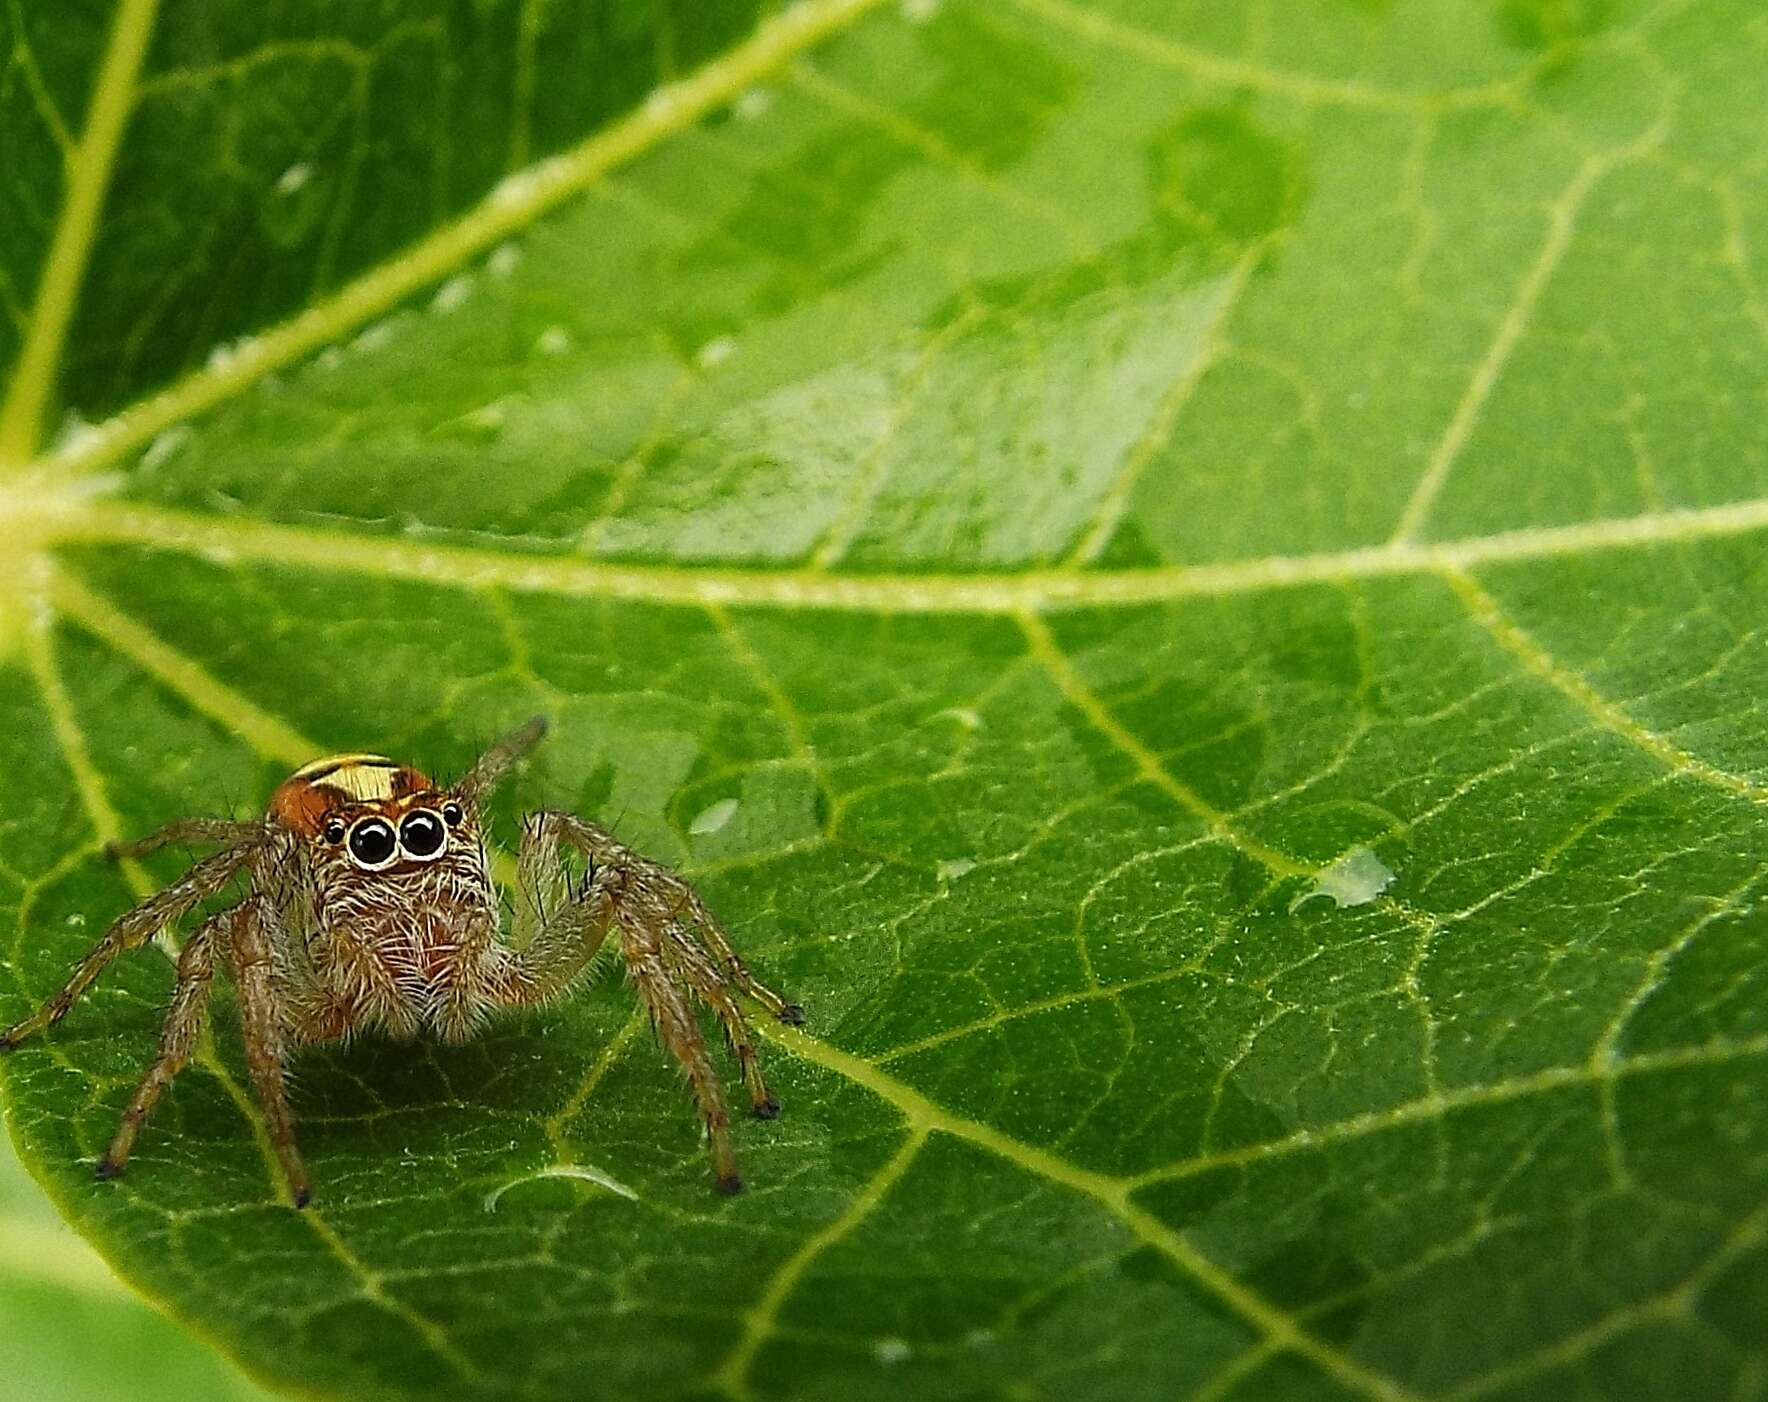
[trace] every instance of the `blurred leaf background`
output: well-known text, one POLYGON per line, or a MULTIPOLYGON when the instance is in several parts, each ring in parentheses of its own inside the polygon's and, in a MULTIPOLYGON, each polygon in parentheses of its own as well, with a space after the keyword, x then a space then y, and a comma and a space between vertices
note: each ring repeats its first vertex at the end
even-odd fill
POLYGON ((197 1339, 127 1290, 83 1240, 67 1227, 26 1174, 9 1145, 0 1142, 0 1374, 10 1395, 67 1402, 110 1402, 120 1396, 187 1399, 191 1402, 261 1402, 270 1395, 237 1374, 207 1343, 197 1339))

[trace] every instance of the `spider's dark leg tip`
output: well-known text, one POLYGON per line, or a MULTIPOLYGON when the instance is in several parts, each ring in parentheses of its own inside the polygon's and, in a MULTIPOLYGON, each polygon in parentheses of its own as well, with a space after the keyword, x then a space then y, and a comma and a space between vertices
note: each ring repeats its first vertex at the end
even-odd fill
POLYGON ((754 1103, 752 1109, 756 1117, 765 1120, 772 1120, 778 1118, 781 1112, 781 1104, 777 1097, 770 1094, 763 1099, 754 1103))
POLYGON ((116 840, 110 840, 105 843, 101 850, 101 854, 106 860, 114 862, 120 860, 125 854, 125 844, 116 840))
POLYGON ((311 1200, 311 1188, 305 1184, 293 1189, 292 1196, 293 1207, 298 1210, 306 1208, 311 1200))
POLYGON ((12 1051, 20 1044, 8 1036, 0 1035, 0 1054, 4 1054, 12 1051))
POLYGON ((100 1181, 110 1181, 121 1175, 124 1168, 107 1157, 100 1158, 95 1166, 94 1173, 95 1178, 100 1181))
POLYGON ((777 1015, 780 1022, 793 1026, 802 1026, 805 1021, 805 1014, 802 1006, 793 1002, 783 1007, 777 1015))
POLYGON ((716 1187, 718 1192, 727 1196, 737 1194, 743 1191, 744 1185, 740 1175, 733 1173, 717 1178, 716 1187))

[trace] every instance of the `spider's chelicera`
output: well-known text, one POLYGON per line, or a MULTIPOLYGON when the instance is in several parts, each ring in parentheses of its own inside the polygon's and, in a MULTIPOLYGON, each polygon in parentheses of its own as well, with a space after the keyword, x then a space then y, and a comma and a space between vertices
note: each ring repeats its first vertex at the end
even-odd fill
POLYGON ((427 1031, 450 1043, 467 1039, 494 1010, 539 1005, 568 991, 611 934, 664 1046, 679 1060, 709 1133, 717 1185, 728 1193, 740 1189, 727 1108, 695 1010, 696 999, 712 1009, 736 1055, 753 1113, 771 1119, 780 1109, 763 1078, 738 993, 746 994, 783 1022, 801 1023, 802 1011, 755 980, 706 906, 685 880, 620 843, 606 828, 566 812, 542 810, 526 818, 521 839, 512 941, 504 940, 481 827, 481 806, 489 791, 546 732, 538 716, 488 750, 461 780, 445 790, 414 769, 377 755, 337 755, 308 764, 279 786, 260 822, 180 819, 131 844, 112 846, 111 856, 139 856, 178 840, 218 844, 222 849, 113 923, 53 999, 0 1036, 1 1052, 59 1021, 119 954, 143 945, 244 871, 251 891, 241 902, 203 921, 185 942, 158 1047, 97 1170, 102 1179, 120 1174, 150 1109, 196 1047, 217 961, 233 976, 250 1072, 296 1207, 310 1195, 284 1087, 284 1063, 293 1049, 371 1030, 406 1039, 427 1031), (573 881, 562 859, 567 848, 587 859, 585 875, 573 881))

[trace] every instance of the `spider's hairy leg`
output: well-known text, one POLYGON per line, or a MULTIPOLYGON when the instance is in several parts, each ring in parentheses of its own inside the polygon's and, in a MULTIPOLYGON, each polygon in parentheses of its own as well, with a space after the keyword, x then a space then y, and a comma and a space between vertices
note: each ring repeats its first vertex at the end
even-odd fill
MULTIPOLYGON (((728 1113, 704 1037, 694 1017, 684 986, 673 973, 666 950, 669 907, 636 880, 632 867, 609 865, 594 869, 575 896, 553 907, 528 946, 510 951, 505 971, 492 993, 496 1000, 508 1005, 540 1004, 565 991, 597 954, 616 920, 620 926, 620 947, 631 983, 636 987, 661 1040, 682 1067, 709 1133, 717 1185, 728 1194, 741 1190, 728 1113)), ((538 852, 556 859, 561 822, 571 816, 547 812, 534 815, 524 828, 522 871, 538 871, 538 852)), ((543 910, 543 896, 529 888, 519 904, 536 911, 543 910)))
POLYGON ((680 914, 685 923, 697 931, 724 972, 724 978, 766 1008, 779 1021, 795 1026, 804 1023, 803 1009, 758 981, 732 946, 722 926, 691 886, 666 868, 635 853, 601 825, 563 813, 569 839, 596 864, 636 864, 670 889, 680 902, 680 914))
POLYGON ((214 969, 214 948, 218 937, 223 939, 234 914, 231 910, 212 916, 191 935, 180 953, 173 993, 164 1020, 154 1060, 141 1078, 108 1149, 95 1168, 100 1179, 111 1179, 123 1171, 138 1135, 158 1098, 188 1061, 202 1032, 214 969))
POLYGON ((198 903, 219 891, 247 862, 258 848, 255 842, 230 847, 195 864, 183 876, 118 918, 75 968, 63 988, 27 1018, 0 1034, 0 1052, 9 1051, 27 1038, 59 1021, 113 960, 126 951, 144 945, 162 929, 175 923, 198 903))
POLYGON ((224 819, 189 817, 170 822, 140 838, 128 841, 112 841, 105 844, 104 855, 111 860, 142 857, 173 843, 221 843, 232 845, 250 842, 262 835, 263 825, 260 821, 242 822, 224 819))
POLYGON ((731 1193, 739 1189, 728 1111, 692 1002, 697 996, 716 1013, 739 1061, 754 1111, 767 1119, 779 1114, 779 1104, 763 1080, 754 1043, 733 990, 749 991, 779 1017, 802 1018, 797 1009, 752 979, 721 936, 710 950, 691 931, 715 923, 690 886, 669 870, 628 848, 600 826, 565 812, 541 811, 525 823, 520 869, 523 889, 518 902, 518 936, 524 916, 540 923, 531 943, 513 953, 511 967, 523 980, 508 1001, 541 1001, 563 990, 586 966, 615 925, 626 970, 666 1048, 682 1067, 708 1130, 719 1188, 731 1193), (559 850, 567 844, 589 858, 589 873, 574 895, 560 873, 559 850))
POLYGON ((640 886, 624 903, 620 915, 620 943, 629 978, 646 1006, 659 1037, 681 1067, 707 1127, 718 1189, 729 1194, 740 1191, 743 1185, 737 1170, 728 1112, 703 1034, 688 1001, 687 991, 670 966, 667 931, 672 915, 668 904, 640 886))
POLYGON ((296 1144, 293 1119, 286 1097, 283 1067, 285 1034, 282 998, 277 989, 272 940, 265 924, 273 917, 263 899, 253 896, 234 910, 228 934, 228 954, 238 994, 239 1011, 248 1067, 265 1117, 269 1136, 283 1169, 294 1206, 305 1207, 310 1199, 310 1183, 296 1144))
POLYGON ((684 894, 683 911, 693 929, 699 933, 724 968, 727 978, 746 994, 761 1004, 780 1022, 795 1026, 804 1024, 804 1012, 799 1004, 789 1001, 755 979, 740 956, 732 946, 721 924, 689 885, 680 882, 684 894))
POLYGON ((547 733, 548 723, 545 717, 537 715, 492 745, 454 787, 454 793, 464 803, 477 806, 507 774, 547 733))
POLYGON ((754 1115, 771 1120, 780 1114, 780 1102, 769 1089, 762 1073, 758 1054, 745 1016, 714 963, 688 930, 677 921, 669 926, 666 954, 683 979, 717 1016, 732 1052, 736 1056, 754 1115))

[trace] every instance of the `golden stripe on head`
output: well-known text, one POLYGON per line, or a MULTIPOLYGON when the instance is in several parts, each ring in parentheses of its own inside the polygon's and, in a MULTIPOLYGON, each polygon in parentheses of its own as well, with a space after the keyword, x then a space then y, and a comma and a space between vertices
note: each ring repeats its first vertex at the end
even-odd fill
POLYGON ((324 757, 308 764, 285 780, 272 796, 267 816, 285 826, 312 835, 328 813, 353 804, 387 804, 431 791, 435 785, 424 773, 383 756, 370 754, 347 754, 324 757))
POLYGON ((305 766, 290 777, 311 785, 336 791, 355 801, 377 801, 391 798, 395 792, 394 778, 404 766, 386 757, 372 754, 349 754, 324 757, 305 766))

